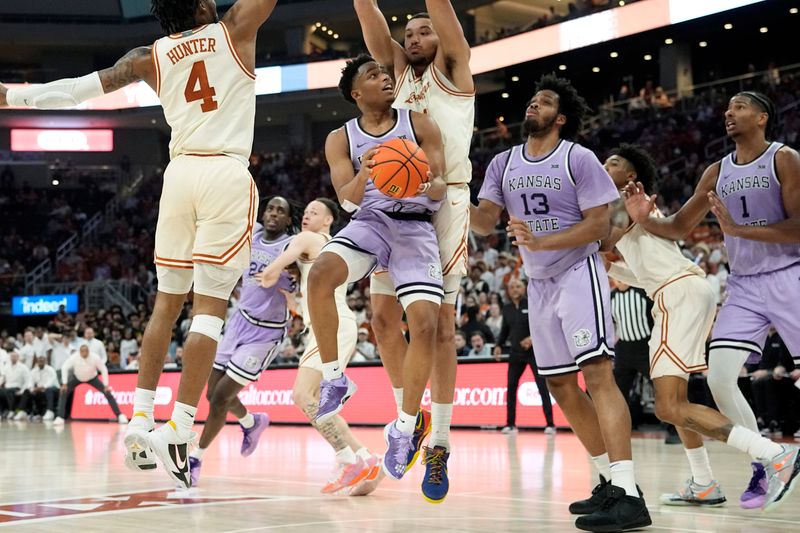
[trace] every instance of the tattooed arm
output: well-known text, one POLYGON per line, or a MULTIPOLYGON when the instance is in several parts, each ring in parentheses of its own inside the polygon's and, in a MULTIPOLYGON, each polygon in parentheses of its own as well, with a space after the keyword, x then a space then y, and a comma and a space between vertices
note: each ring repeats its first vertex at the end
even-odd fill
POLYGON ((15 89, 8 89, 0 84, 0 107, 10 106, 31 107, 42 109, 55 109, 75 106, 85 101, 119 89, 135 81, 144 80, 153 88, 155 84, 155 76, 150 47, 139 47, 128 52, 112 67, 77 78, 63 79, 44 84, 34 84, 15 89))

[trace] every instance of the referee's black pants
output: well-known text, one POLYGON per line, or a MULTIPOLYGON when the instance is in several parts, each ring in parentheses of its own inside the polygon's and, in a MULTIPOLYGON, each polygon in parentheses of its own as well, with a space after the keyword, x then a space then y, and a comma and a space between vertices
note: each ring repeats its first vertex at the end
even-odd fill
POLYGON ((614 375, 617 385, 622 393, 627 403, 637 374, 641 373, 644 377, 649 378, 649 373, 650 369, 648 339, 639 341, 618 341, 615 346, 614 375))

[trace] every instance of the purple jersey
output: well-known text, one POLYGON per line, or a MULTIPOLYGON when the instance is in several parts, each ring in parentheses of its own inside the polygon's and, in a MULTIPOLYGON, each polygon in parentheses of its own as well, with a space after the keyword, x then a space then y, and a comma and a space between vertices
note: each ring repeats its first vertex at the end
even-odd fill
MULTIPOLYGON (((418 145, 414 131, 409 110, 400 108, 396 113, 396 121, 394 126, 387 132, 379 136, 373 136, 363 131, 359 123, 359 118, 352 119, 345 124, 345 130, 348 140, 350 156, 356 173, 361 169, 361 156, 370 149, 394 138, 408 139, 418 145)), ((392 198, 379 191, 370 178, 366 184, 364 196, 360 205, 361 210, 371 209, 386 212, 422 213, 431 214, 437 211, 441 203, 430 199, 427 195, 421 195, 409 198, 399 199, 392 198)))
MULTIPOLYGON (((783 145, 774 141, 762 155, 750 163, 741 165, 735 162, 736 152, 731 153, 721 160, 716 192, 737 224, 756 226, 764 226, 774 224, 788 218, 783 202, 775 164, 775 154, 783 145)), ((724 238, 732 274, 739 275, 750 275, 776 271, 800 262, 800 245, 762 242, 732 236, 725 234, 724 238)))
POLYGON ((282 328, 286 325, 289 317, 285 297, 278 289, 293 291, 295 287, 291 276, 285 271, 280 274, 278 283, 269 288, 263 288, 255 276, 269 265, 283 252, 290 242, 292 237, 285 233, 273 241, 265 241, 263 229, 260 224, 255 224, 251 248, 251 257, 249 267, 243 271, 242 284, 237 308, 249 322, 266 327, 274 328, 278 327, 282 328))
MULTIPOLYGON (((488 168, 478 197, 505 207, 510 214, 526 222, 535 236, 540 236, 563 231, 583 220, 582 211, 613 202, 619 198, 619 193, 610 177, 594 154, 584 147, 562 139, 552 152, 540 159, 533 159, 526 152, 526 144, 518 145, 495 156, 488 168)), ((521 251, 526 273, 530 278, 544 279, 556 276, 578 261, 599 251, 599 242, 594 242, 581 247, 549 251, 532 252, 523 247, 521 251)))

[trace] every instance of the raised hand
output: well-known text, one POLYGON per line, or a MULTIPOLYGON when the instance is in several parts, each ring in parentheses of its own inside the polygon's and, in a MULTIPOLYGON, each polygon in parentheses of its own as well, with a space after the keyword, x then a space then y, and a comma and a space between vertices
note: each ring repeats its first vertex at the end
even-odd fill
POLYGON ((623 191, 623 195, 625 199, 625 208, 632 221, 636 223, 641 223, 649 217, 655 206, 657 195, 646 196, 643 185, 639 182, 628 182, 623 191))

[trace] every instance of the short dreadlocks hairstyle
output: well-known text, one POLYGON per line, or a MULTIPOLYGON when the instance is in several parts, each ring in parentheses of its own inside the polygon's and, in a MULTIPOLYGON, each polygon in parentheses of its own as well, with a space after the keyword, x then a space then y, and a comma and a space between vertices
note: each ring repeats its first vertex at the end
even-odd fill
POLYGON ((260 212, 262 217, 270 201, 276 198, 280 198, 287 202, 289 208, 290 224, 287 228, 287 234, 296 234, 301 231, 303 214, 305 209, 305 205, 281 195, 271 195, 261 199, 261 205, 260 212))
POLYGON ((611 151, 611 155, 615 155, 626 160, 633 168, 637 176, 637 181, 641 182, 646 192, 651 193, 653 192, 658 180, 658 170, 654 160, 641 146, 632 144, 623 143, 617 148, 611 151))
POLYGON ((341 78, 338 86, 339 90, 346 101, 354 104, 356 103, 351 94, 353 87, 354 80, 358 73, 359 68, 363 65, 367 63, 376 61, 373 57, 367 54, 361 54, 353 59, 346 62, 345 66, 342 70, 341 78))
POLYGON ((558 103, 558 113, 566 116, 566 123, 562 126, 560 134, 563 139, 571 139, 576 136, 586 115, 591 111, 586 103, 585 99, 579 95, 569 80, 556 76, 554 72, 542 76, 537 83, 535 89, 536 93, 545 90, 553 91, 559 96, 558 103))
POLYGON ((762 112, 768 113, 768 121, 765 128, 765 137, 770 138, 774 130, 775 124, 777 117, 776 109, 774 104, 770 98, 764 94, 756 91, 744 91, 737 94, 737 96, 747 96, 754 104, 762 109, 762 112))
POLYGON ((152 0, 150 12, 159 22, 165 33, 169 35, 177 33, 193 28, 195 25, 195 14, 199 4, 199 0, 152 0))

